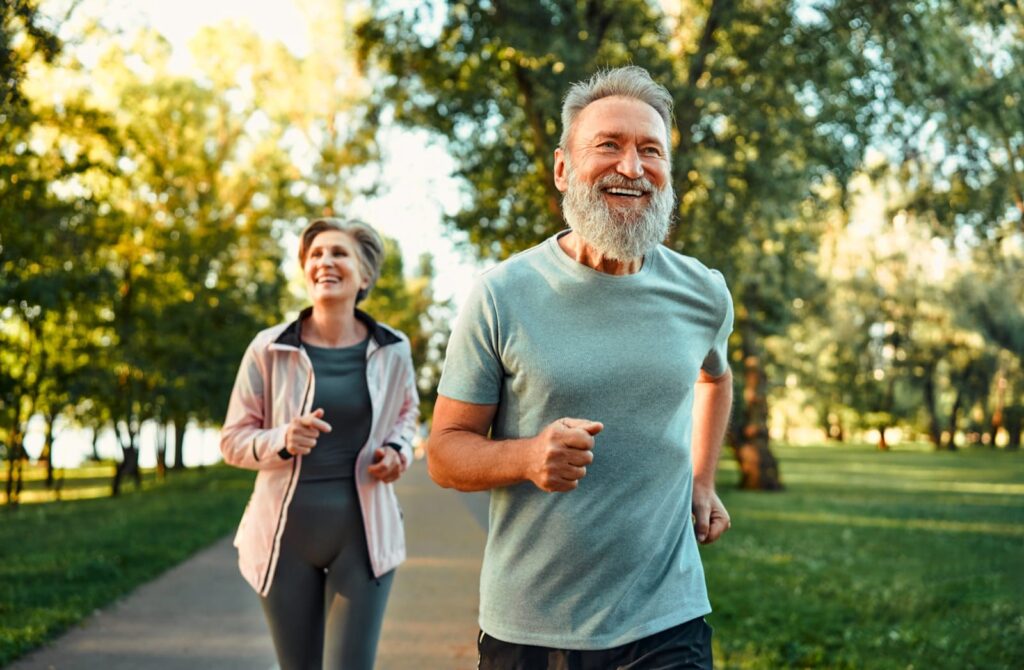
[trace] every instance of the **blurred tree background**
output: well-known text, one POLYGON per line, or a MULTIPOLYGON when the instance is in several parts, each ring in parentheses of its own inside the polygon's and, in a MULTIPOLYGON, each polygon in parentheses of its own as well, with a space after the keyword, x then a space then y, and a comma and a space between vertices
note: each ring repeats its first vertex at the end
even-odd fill
MULTIPOLYGON (((303 1, 311 49, 303 57, 237 23, 205 28, 189 45, 196 72, 185 76, 171 65, 171 44, 154 29, 123 29, 77 1, 7 0, 0 5, 0 443, 6 462, 7 501, 17 500, 28 422, 41 416, 48 429, 41 459, 51 465, 54 422, 98 432, 113 427, 121 450, 113 490, 139 477, 140 430, 147 421, 158 425, 158 467, 182 467, 185 425, 216 425, 222 417, 240 356, 252 334, 300 306, 287 278, 286 241, 313 215, 336 213, 389 180, 382 172, 382 138, 396 127, 424 130, 454 159, 462 203, 445 221, 475 256, 492 262, 536 243, 563 227, 551 174, 561 97, 569 85, 603 67, 634 63, 648 68, 676 97, 673 180, 678 199, 677 223, 667 244, 723 271, 733 291, 737 317, 732 348, 738 400, 728 438, 743 488, 779 489, 785 480, 770 441, 874 439, 881 450, 908 439, 946 450, 970 444, 1019 448, 1024 405, 1024 71, 1019 67, 1024 31, 1020 3, 996 0, 683 0, 303 1)), ((425 413, 429 417, 451 315, 450 305, 434 299, 432 258, 405 269, 397 242, 389 240, 384 276, 365 308, 411 335, 425 413)))
MULTIPOLYGON (((3 73, 0 152, 0 339, 0 443, 7 465, 6 500, 17 503, 26 455, 24 442, 30 419, 42 416, 47 430, 41 458, 47 465, 47 487, 55 486, 52 462, 53 427, 57 419, 93 432, 113 428, 121 453, 112 482, 115 496, 127 480, 139 483, 140 432, 145 421, 157 424, 157 469, 182 468, 186 424, 219 425, 242 353, 255 332, 280 321, 303 303, 302 290, 288 291, 283 242, 316 215, 335 215, 357 195, 375 188, 355 173, 377 159, 373 127, 363 121, 367 91, 339 34, 346 33, 347 12, 340 2, 306 2, 314 48, 303 58, 243 27, 228 23, 204 29, 189 45, 198 73, 186 77, 170 67, 171 45, 155 29, 124 30, 84 11, 80 3, 23 1, 4 2, 0 40, 3 73)), ((384 275, 365 308, 410 334, 428 415, 447 331, 446 306, 432 298, 433 261, 427 257, 407 276, 396 241, 389 239, 384 275)))

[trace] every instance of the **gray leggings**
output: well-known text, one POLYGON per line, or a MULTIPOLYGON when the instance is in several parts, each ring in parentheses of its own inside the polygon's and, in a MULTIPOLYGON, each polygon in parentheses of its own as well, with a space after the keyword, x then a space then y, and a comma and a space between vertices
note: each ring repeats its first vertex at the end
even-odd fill
POLYGON ((341 668, 348 670, 372 670, 385 609, 394 571, 376 579, 372 577, 361 515, 353 479, 299 482, 289 509, 287 523, 281 542, 281 551, 271 589, 267 597, 261 600, 282 670, 315 670, 341 668))

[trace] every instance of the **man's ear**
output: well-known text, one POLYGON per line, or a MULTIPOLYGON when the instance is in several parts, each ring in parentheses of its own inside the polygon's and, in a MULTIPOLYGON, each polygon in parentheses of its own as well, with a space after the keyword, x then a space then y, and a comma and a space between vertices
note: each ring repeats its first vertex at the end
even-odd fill
POLYGON ((567 166, 565 152, 560 148, 556 148, 554 155, 554 182, 557 189, 564 194, 568 189, 568 183, 567 166))

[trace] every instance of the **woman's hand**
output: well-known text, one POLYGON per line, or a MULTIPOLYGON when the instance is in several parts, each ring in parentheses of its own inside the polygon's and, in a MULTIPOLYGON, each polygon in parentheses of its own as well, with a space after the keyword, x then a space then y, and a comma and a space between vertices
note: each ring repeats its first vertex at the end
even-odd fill
POLYGON ((378 447, 374 453, 374 460, 372 465, 368 469, 369 474, 378 480, 387 483, 394 482, 402 475, 403 461, 401 454, 396 450, 390 447, 378 447))
POLYGON ((285 436, 285 449, 294 456, 308 454, 315 446, 320 433, 330 432, 332 428, 329 424, 322 420, 324 409, 317 409, 312 412, 295 418, 289 422, 285 436))

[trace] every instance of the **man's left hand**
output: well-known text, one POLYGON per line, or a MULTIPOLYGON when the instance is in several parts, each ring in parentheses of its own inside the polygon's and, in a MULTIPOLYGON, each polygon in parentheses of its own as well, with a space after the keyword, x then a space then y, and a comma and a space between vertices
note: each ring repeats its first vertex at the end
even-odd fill
POLYGON ((693 500, 692 509, 697 540, 702 544, 710 544, 716 541, 731 525, 729 514, 724 505, 713 488, 700 486, 695 483, 693 493, 693 500))
POLYGON ((374 454, 374 462, 368 469, 369 474, 378 480, 387 483, 393 482, 399 478, 402 473, 403 460, 398 451, 390 447, 378 447, 374 454))

